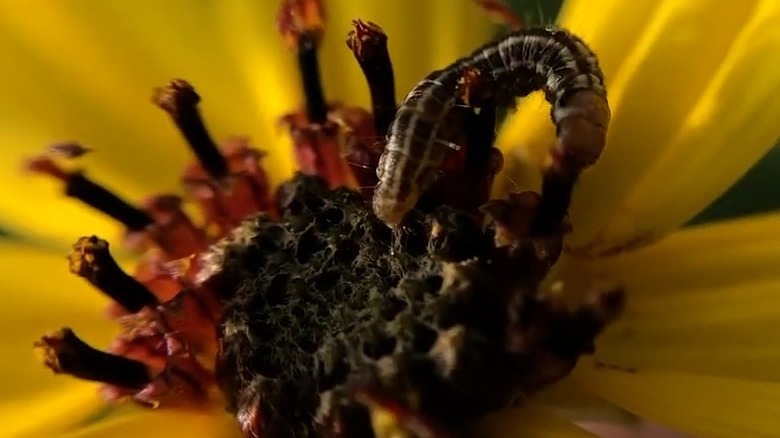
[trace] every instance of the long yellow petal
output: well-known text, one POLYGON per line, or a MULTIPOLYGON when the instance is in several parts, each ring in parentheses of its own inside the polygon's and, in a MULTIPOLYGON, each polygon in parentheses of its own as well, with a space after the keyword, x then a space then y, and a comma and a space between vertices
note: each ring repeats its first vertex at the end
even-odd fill
POLYGON ((681 373, 646 371, 631 373, 603 368, 596 368, 590 363, 583 363, 572 377, 577 383, 642 416, 678 430, 704 438, 775 438, 780 427, 780 384, 710 377, 681 373))
POLYGON ((486 417, 477 429, 475 436, 488 438, 594 438, 594 435, 554 415, 549 410, 533 407, 523 407, 507 410, 486 417))
MULTIPOLYGON (((620 167, 610 167, 609 161, 583 183, 582 196, 573 205, 573 214, 582 219, 575 223, 581 233, 573 239, 572 244, 588 242, 591 250, 596 252, 618 246, 639 236, 664 234, 683 223, 704 208, 741 176, 780 138, 780 102, 773 98, 780 90, 780 68, 774 60, 780 55, 780 4, 772 0, 762 0, 757 6, 731 46, 723 62, 705 88, 688 114, 673 113, 683 123, 669 140, 658 138, 657 133, 664 125, 662 112, 630 115, 635 133, 627 132, 622 136, 621 125, 616 118, 617 131, 609 138, 614 150, 631 150, 632 157, 624 156, 625 170, 633 173, 630 182, 619 178, 620 167), (634 155, 633 149, 637 141, 660 152, 646 156, 641 153, 634 155), (600 213, 606 204, 620 199, 620 208, 605 207, 611 212, 611 219, 606 222, 600 213), (634 144, 627 143, 634 134, 634 144), (587 224, 598 224, 594 229, 587 224)), ((695 88, 688 82, 696 78, 686 76, 693 62, 685 65, 686 77, 675 78, 683 82, 686 89, 695 88)), ((655 95, 678 101, 680 94, 671 89, 655 95)), ((645 103, 653 105, 648 99, 636 96, 645 103)), ((674 110, 666 107, 664 114, 674 110)))
POLYGON ((45 368, 33 352, 32 343, 46 333, 68 324, 87 341, 97 347, 107 345, 113 332, 109 323, 101 316, 107 301, 81 279, 69 273, 66 261, 63 256, 26 247, 22 244, 0 241, 0 275, 3 285, 3 292, 0 296, 0 318, 3 322, 3 329, 0 334, 0 370, 3 379, 0 402, 25 399, 49 391, 67 387, 73 383, 69 378, 54 375, 51 371, 45 368))
POLYGON ((546 410, 553 413, 557 416, 576 423, 584 422, 601 423, 609 423, 625 425, 634 425, 638 422, 634 415, 615 405, 577 386, 570 383, 568 379, 564 379, 534 395, 528 402, 534 408, 546 410))
POLYGON ((683 229, 652 245, 637 251, 625 253, 615 258, 594 261, 611 270, 620 272, 623 279, 635 291, 634 295, 641 298, 676 293, 680 290, 746 284, 751 282, 770 281, 777 278, 776 264, 780 254, 780 213, 775 212, 728 221, 683 229))
MULTIPOLYGON (((748 168, 776 140, 778 128, 772 122, 780 112, 776 102, 763 102, 779 88, 780 76, 769 55, 777 52, 777 4, 771 0, 744 2, 725 9, 707 0, 679 2, 669 0, 649 6, 640 1, 639 9, 621 8, 634 25, 619 26, 615 46, 604 45, 603 52, 613 116, 607 147, 599 163, 584 174, 572 200, 571 214, 575 232, 570 238, 571 245, 598 252, 663 228, 673 227, 697 212, 748 168), (754 83, 756 93, 745 92, 747 83, 754 83), (652 176, 636 192, 632 192, 647 175, 652 176), (718 23, 718 32, 710 32, 711 23, 718 23), (622 237, 617 243, 610 235, 622 237), (702 172, 710 177, 697 178, 702 172), (670 171, 676 179, 667 179, 670 171)), ((544 105, 538 95, 522 103, 519 114, 508 123, 498 143, 507 151, 506 181, 496 194, 515 188, 538 188, 540 164, 554 136, 544 105)), ((602 33, 612 32, 612 26, 588 25, 588 11, 598 11, 575 2, 565 8, 562 22, 583 36, 601 55, 602 33)))
POLYGON ((81 382, 71 381, 57 390, 48 391, 34 396, 19 397, 14 400, 0 403, 0 436, 7 438, 39 438, 45 436, 50 436, 81 424, 105 408, 105 402, 100 398, 95 386, 81 382))
POLYGON ((616 272, 629 293, 628 308, 624 317, 608 329, 597 345, 598 357, 603 361, 629 368, 659 368, 739 378, 780 381, 780 347, 776 335, 780 330, 780 276, 776 267, 780 256, 780 213, 707 226, 677 233, 656 245, 605 263, 605 271, 616 272))
POLYGON ((235 420, 222 410, 216 410, 204 412, 195 412, 159 409, 155 411, 143 410, 139 408, 128 414, 111 419, 98 422, 90 426, 80 428, 69 433, 54 436, 51 438, 95 438, 99 437, 124 438, 134 438, 141 436, 152 438, 168 438, 174 436, 179 436, 189 438, 209 438, 213 437, 226 438, 238 438, 242 436, 235 420))

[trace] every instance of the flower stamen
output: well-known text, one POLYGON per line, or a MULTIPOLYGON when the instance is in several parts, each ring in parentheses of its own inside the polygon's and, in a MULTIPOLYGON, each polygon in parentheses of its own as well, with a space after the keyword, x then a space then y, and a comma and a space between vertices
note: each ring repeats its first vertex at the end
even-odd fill
POLYGON ((148 288, 131 276, 124 272, 110 254, 108 242, 95 236, 78 238, 68 258, 71 272, 89 281, 92 285, 115 301, 129 312, 134 313, 145 307, 158 304, 158 299, 148 288))
POLYGON ((309 123, 322 124, 327 120, 328 107, 321 81, 317 50, 324 30, 324 12, 322 6, 318 0, 287 0, 282 2, 277 19, 277 26, 280 33, 290 48, 296 52, 301 81, 306 103, 306 112, 309 123))
POLYGON ((377 134, 381 136, 386 134, 395 116, 397 106, 395 96, 395 85, 393 68, 387 46, 388 37, 378 25, 372 22, 365 22, 359 19, 352 22, 353 26, 346 39, 346 44, 352 51, 364 74, 369 86, 374 117, 374 126, 377 134))
POLYGON ((101 351, 93 348, 77 337, 70 328, 63 328, 55 332, 45 335, 33 344, 43 351, 45 365, 57 374, 67 374, 81 379, 100 382, 125 388, 139 389, 150 383, 152 378, 146 365, 139 361, 101 351))
POLYGON ((376 182, 365 168, 373 168, 374 161, 378 159, 378 154, 373 153, 370 146, 376 139, 372 116, 364 109, 326 102, 322 89, 317 61, 317 44, 323 31, 322 20, 294 18, 322 12, 317 0, 283 0, 277 22, 278 28, 283 38, 295 44, 289 46, 296 51, 304 89, 305 104, 303 109, 283 116, 281 122, 289 131, 294 143, 294 149, 299 168, 303 173, 322 176, 331 188, 353 185, 353 176, 360 186, 373 186, 376 182), (316 22, 317 26, 306 24, 316 22))
MULTIPOLYGON (((273 211, 269 196, 269 184, 264 171, 259 167, 258 162, 265 154, 261 151, 250 147, 246 138, 231 138, 221 150, 211 137, 197 107, 200 99, 193 86, 183 79, 173 79, 166 86, 155 89, 152 99, 156 104, 170 114, 174 122, 187 140, 197 159, 199 165, 188 167, 183 177, 184 186, 200 204, 209 223, 216 224, 221 234, 226 233, 248 215, 259 210, 266 211, 273 211)), ((178 254, 182 257, 188 254, 178 254)))
POLYGON ((477 69, 467 69, 462 74, 458 82, 457 99, 461 105, 452 110, 453 126, 463 126, 462 133, 456 136, 458 148, 448 155, 442 167, 443 175, 437 180, 429 191, 421 196, 421 203, 437 205, 443 203, 474 214, 479 214, 479 207, 489 200, 494 177, 503 167, 503 155, 497 148, 493 147, 497 114, 497 104, 484 92, 485 84, 477 69))
POLYGON ((318 61, 317 44, 313 36, 303 35, 300 39, 297 54, 298 65, 301 76, 302 86, 304 92, 306 103, 306 111, 308 119, 311 123, 322 124, 326 121, 327 117, 328 107, 322 86, 318 61))
POLYGON ((187 81, 180 79, 174 79, 165 86, 155 89, 152 98, 153 102, 169 114, 197 157, 199 162, 212 178, 218 181, 222 181, 228 177, 229 173, 228 163, 211 137, 201 116, 197 106, 201 98, 187 81))
POLYGON ((278 13, 276 23, 278 32, 281 34, 285 42, 289 48, 294 49, 298 46, 298 42, 301 36, 305 34, 311 35, 317 43, 320 40, 324 31, 325 11, 321 0, 282 0, 278 13))
POLYGON ((46 156, 39 156, 28 161, 26 165, 27 169, 36 173, 43 174, 53 177, 65 183, 65 196, 75 198, 122 223, 130 231, 141 231, 154 224, 153 220, 147 213, 125 201, 115 194, 91 180, 81 172, 71 172, 62 168, 53 160, 46 156))
POLYGON ((273 216, 276 212, 270 196, 270 184, 266 174, 258 162, 265 156, 264 152, 250 146, 247 138, 239 137, 229 138, 222 148, 222 155, 226 160, 228 168, 228 176, 222 180, 216 180, 207 173, 201 165, 193 165, 186 169, 182 178, 184 187, 191 197, 199 203, 208 225, 215 224, 218 228, 218 235, 225 235, 247 216, 262 211, 273 216))
POLYGON ((155 220, 155 226, 149 230, 156 245, 163 250, 168 258, 175 259, 187 257, 205 250, 209 244, 208 238, 203 230, 195 225, 182 208, 183 201, 181 197, 173 194, 164 194, 151 197, 142 203, 143 209, 155 220))

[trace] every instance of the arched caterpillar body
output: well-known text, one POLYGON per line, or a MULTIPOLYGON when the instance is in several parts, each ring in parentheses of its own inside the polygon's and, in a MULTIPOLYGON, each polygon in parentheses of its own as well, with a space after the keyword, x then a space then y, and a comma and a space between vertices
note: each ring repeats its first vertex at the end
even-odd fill
POLYGON ((400 105, 387 136, 387 143, 377 169, 379 181, 374 193, 373 206, 376 215, 392 228, 398 226, 408 211, 412 209, 421 195, 435 180, 460 130, 450 119, 453 110, 460 102, 459 85, 466 72, 477 70, 484 79, 483 90, 493 101, 514 103, 514 98, 522 97, 536 90, 542 90, 552 106, 551 117, 556 126, 557 142, 551 153, 557 164, 582 168, 595 162, 604 146, 610 116, 603 76, 596 57, 581 39, 563 29, 544 27, 516 31, 500 40, 487 44, 444 69, 433 72, 415 86, 400 105))

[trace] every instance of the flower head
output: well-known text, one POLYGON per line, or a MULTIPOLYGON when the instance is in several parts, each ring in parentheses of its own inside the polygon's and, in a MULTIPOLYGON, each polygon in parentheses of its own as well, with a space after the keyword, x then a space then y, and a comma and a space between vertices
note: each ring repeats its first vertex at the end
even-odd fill
MULTIPOLYGON (((28 330, 51 330, 43 325, 72 321, 81 338, 67 328, 43 336, 37 343, 52 371, 104 383, 103 396, 111 401, 129 398, 158 409, 151 413, 122 405, 97 413, 93 386, 53 380, 12 360, 9 396, 11 436, 39 436, 43 433, 110 436, 146 430, 165 436, 186 426, 201 434, 239 433, 233 419, 212 409, 225 403, 214 387, 213 361, 230 331, 242 329, 235 309, 252 301, 233 302, 226 324, 222 306, 237 294, 226 262, 253 260, 243 248, 282 248, 290 227, 302 226, 295 248, 312 245, 304 260, 331 244, 334 256, 357 251, 341 240, 305 232, 306 218, 332 225, 352 211, 351 219, 381 243, 392 235, 357 205, 361 197, 323 188, 275 187, 290 176, 293 161, 306 173, 320 175, 331 188, 349 185, 368 197, 378 181, 373 169, 381 165, 381 138, 395 118, 395 89, 406 90, 435 68, 443 67, 489 38, 487 21, 470 16, 478 7, 471 3, 442 10, 400 2, 359 11, 339 53, 328 47, 331 25, 357 5, 335 1, 285 0, 275 20, 291 55, 273 45, 246 45, 274 20, 275 9, 243 2, 190 6, 186 15, 170 4, 116 10, 106 3, 88 5, 104 12, 105 20, 73 24, 80 11, 55 5, 35 11, 10 7, 2 17, 8 52, 21 54, 10 73, 9 101, 20 100, 7 115, 18 122, 8 140, 47 144, 56 134, 85 140, 58 144, 27 162, 27 169, 53 177, 67 194, 124 225, 124 237, 112 246, 94 234, 114 236, 106 222, 72 204, 50 201, 58 219, 26 204, 52 189, 28 177, 0 214, 10 229, 36 243, 47 237, 83 235, 71 248, 69 269, 111 299, 107 313, 122 329, 106 352, 89 346, 108 341, 105 326, 94 314, 105 302, 98 297, 46 292, 75 280, 57 278, 59 270, 48 251, 9 241, 4 246, 9 357, 25 357, 14 347, 28 330), (139 203, 130 202, 145 190, 129 183, 133 171, 143 185, 173 187, 177 156, 161 145, 181 142, 140 107, 134 86, 155 75, 154 67, 189 78, 205 96, 203 104, 191 83, 177 79, 154 91, 154 103, 167 113, 196 159, 182 174, 185 197, 163 193, 139 203), (125 41, 122 64, 99 36, 112 25, 155 30, 125 41), (352 80, 334 81, 331 67, 345 76, 366 76, 371 112, 349 104, 361 101, 352 80), (396 53, 417 53, 429 43, 436 55, 408 62, 396 53), (217 142, 222 130, 241 133, 251 129, 254 138, 217 142), (413 29, 434 32, 432 43, 404 37, 413 29), (292 143, 270 137, 280 119, 292 143), (39 63, 54 66, 53 79, 40 82, 39 63), (122 246, 144 253, 133 266, 122 246), (304 95, 297 99, 291 77, 300 77, 304 95), (88 176, 72 164, 91 159, 88 176), (139 156, 140 144, 156 144, 155 150, 139 156), (192 43, 158 51, 180 38, 192 43), (222 33, 192 32, 209 24, 222 33), (62 35, 41 31, 68 24, 62 35), (22 266, 32 267, 34 274, 13 275, 22 266), (267 216, 240 224, 257 211, 267 216), (15 401, 38 388, 41 395, 15 401), (62 61, 70 55, 82 58, 80 63, 62 61), (324 8, 331 10, 325 34, 324 8), (348 103, 332 103, 330 93, 348 103)), ((489 248, 527 248, 492 260, 520 262, 524 272, 542 273, 532 281, 534 295, 505 305, 526 310, 507 345, 538 348, 526 357, 548 360, 565 350, 573 357, 551 376, 507 373, 520 380, 543 376, 523 389, 549 389, 516 409, 488 418, 481 433, 504 435, 523 428, 577 436, 585 432, 557 418, 565 400, 585 400, 576 406, 622 406, 636 415, 704 436, 756 435, 775 431, 768 413, 778 397, 771 333, 778 316, 772 301, 775 215, 670 234, 723 191, 778 139, 776 91, 780 73, 774 65, 780 10, 774 2, 756 0, 720 10, 709 2, 648 2, 629 9, 620 1, 568 1, 558 21, 592 46, 605 73, 613 116, 606 149, 599 165, 564 181, 564 207, 541 227, 533 220, 550 185, 538 179, 567 162, 548 149, 555 138, 547 109, 532 95, 506 123, 496 143, 504 153, 491 152, 479 158, 486 164, 474 174, 459 173, 464 161, 446 162, 444 179, 469 181, 462 192, 435 191, 433 201, 468 209, 484 197, 497 169, 496 197, 512 191, 507 201, 492 201, 481 210, 493 220, 491 240, 480 240, 478 226, 464 241, 447 230, 467 228, 470 221, 414 218, 399 249, 374 257, 401 270, 445 281, 423 284, 425 290, 482 290, 485 272, 494 284, 514 270, 467 264, 489 248), (592 337, 623 308, 623 290, 628 298, 626 316, 597 342, 592 360, 582 360, 570 378, 551 388, 546 386, 569 372, 581 353, 591 353, 592 337), (420 255, 415 227, 427 224, 428 250, 444 268, 420 255), (561 297, 580 299, 579 310, 569 310, 561 297), (575 182, 569 221, 562 221, 575 182), (533 238, 539 230, 565 240, 533 238), (761 395, 770 406, 752 409, 761 395), (720 32, 705 31, 716 22, 720 32)), ((351 395, 369 411, 375 434, 411 433, 421 436, 436 429, 406 390, 399 399, 368 384, 351 395)), ((222 388, 248 437, 263 423, 261 405, 274 392, 248 392, 223 378, 222 388)), ((428 345, 443 364, 464 364, 458 353, 472 350, 460 323, 428 345)), ((463 123, 470 129, 449 145, 492 143, 493 129, 482 111, 463 123)), ((273 375, 273 361, 241 360, 227 372, 273 375)), ((466 75, 466 106, 483 99, 479 75, 466 75)), ((498 2, 476 2, 514 27, 518 22, 498 2)), ((427 308, 412 286, 400 286, 412 308, 427 308)), ((328 291, 337 290, 322 272, 303 277, 328 291)), ((423 339, 418 326, 401 324, 395 336, 423 339)), ((385 353, 382 333, 372 333, 368 345, 385 353)), ((280 276, 257 288, 271 294, 280 276)), ((484 400, 500 395, 500 384, 484 400)))

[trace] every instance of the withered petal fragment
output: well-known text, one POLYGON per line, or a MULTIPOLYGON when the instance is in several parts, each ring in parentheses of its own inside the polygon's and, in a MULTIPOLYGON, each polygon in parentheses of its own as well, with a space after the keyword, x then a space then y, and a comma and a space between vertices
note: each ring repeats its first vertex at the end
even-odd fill
POLYGON ((182 79, 173 79, 166 86, 155 89, 152 100, 157 105, 169 114, 190 146, 200 163, 214 179, 219 181, 227 177, 229 173, 227 161, 210 135, 202 118, 197 106, 200 101, 200 97, 189 83, 182 79))
POLYGON ((514 12, 510 6, 499 0, 474 0, 477 5, 483 9, 492 20, 507 27, 513 31, 522 29, 524 26, 523 20, 514 12))
POLYGON ((269 193, 270 183, 264 170, 260 164, 260 160, 266 153, 250 146, 248 138, 242 137, 232 137, 227 139, 221 150, 228 166, 228 176, 222 180, 216 180, 205 171, 202 165, 191 165, 185 170, 182 179, 185 190, 199 204, 206 223, 206 229, 215 225, 219 230, 218 235, 225 236, 246 217, 261 212, 265 212, 273 216, 275 212, 269 193))
POLYGON ((428 253, 443 261, 450 262, 459 262, 483 256, 489 254, 492 248, 488 241, 482 238, 482 231, 479 224, 475 222, 471 216, 455 209, 443 208, 431 214, 431 226, 428 243, 428 253))
POLYGON ((123 224, 129 231, 141 231, 154 223, 153 219, 143 211, 131 205, 110 191, 94 182, 80 172, 70 172, 63 169, 53 160, 45 155, 29 160, 26 164, 27 169, 34 172, 51 176, 65 182, 65 194, 80 201, 113 218, 123 224))
POLYGON ((70 328, 63 328, 55 332, 43 336, 33 344, 35 348, 39 348, 43 350, 45 365, 57 374, 67 374, 81 379, 100 382, 124 388, 136 389, 141 388, 151 382, 151 377, 147 368, 143 363, 134 360, 104 352, 93 348, 78 338, 70 328))
POLYGON ((205 250, 208 246, 208 241, 205 232, 194 224, 188 215, 183 211, 183 199, 176 195, 165 194, 151 197, 143 203, 144 209, 152 215, 157 225, 152 231, 153 237, 157 245, 171 258, 184 258, 205 250))
POLYGON ((92 151, 91 149, 85 147, 79 143, 70 141, 66 141, 53 144, 48 147, 46 152, 50 155, 57 156, 69 159, 73 159, 78 158, 92 151))
POLYGON ((511 193, 508 199, 494 199, 481 206, 480 210, 487 215, 495 230, 495 247, 501 247, 521 244, 528 238, 530 226, 533 216, 540 201, 540 197, 537 193, 530 191, 511 193))
POLYGON ((78 239, 68 257, 71 272, 85 279, 98 289, 114 300, 128 311, 134 313, 147 306, 156 305, 158 301, 154 294, 145 286, 123 271, 110 254, 108 242, 95 236, 86 236, 78 239))
POLYGON ((476 102, 485 101, 484 96, 488 95, 487 85, 488 81, 483 78, 481 70, 475 67, 465 68, 458 82, 457 92, 458 94, 458 98, 462 100, 465 105, 471 106, 476 102))
POLYGON ((626 294, 623 288, 617 287, 592 294, 584 305, 574 311, 568 313, 568 317, 558 317, 551 329, 546 345, 549 351, 560 357, 571 357, 574 361, 582 354, 593 353, 593 341, 609 323, 613 322, 623 311, 625 307, 626 294))

